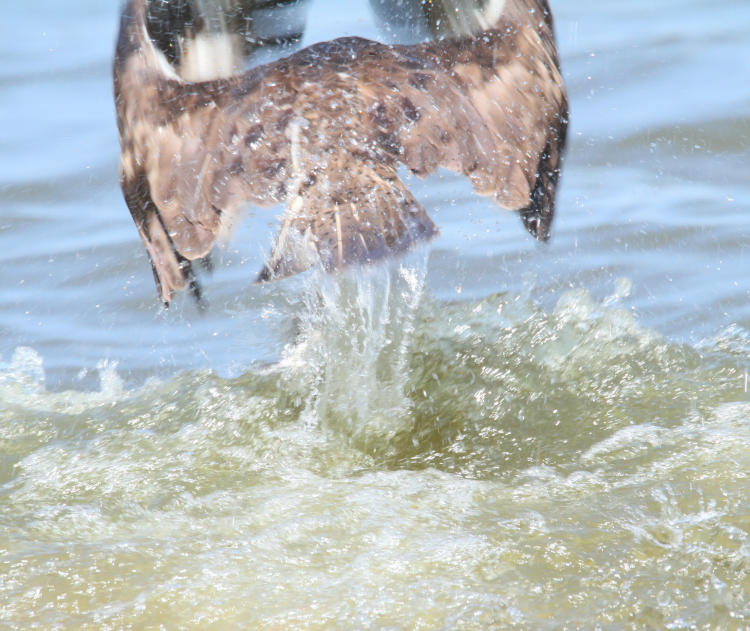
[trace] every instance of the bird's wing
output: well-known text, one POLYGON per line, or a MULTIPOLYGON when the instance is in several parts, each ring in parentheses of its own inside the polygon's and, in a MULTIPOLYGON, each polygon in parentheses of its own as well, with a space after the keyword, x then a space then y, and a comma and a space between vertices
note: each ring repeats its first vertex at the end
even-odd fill
POLYGON ((390 46, 352 37, 316 45, 235 78, 191 84, 164 77, 148 86, 148 62, 140 73, 123 71, 117 94, 132 90, 141 97, 117 100, 123 151, 122 181, 126 199, 148 249, 163 299, 168 302, 174 291, 194 282, 189 261, 207 255, 225 223, 245 204, 264 206, 291 200, 275 250, 260 279, 301 271, 309 262, 288 263, 303 255, 285 230, 290 227, 313 243, 328 269, 402 250, 412 242, 436 233, 433 225, 396 175, 400 163, 422 177, 440 166, 466 174, 479 194, 492 195, 502 207, 521 211, 528 229, 542 240, 548 237, 566 122, 566 99, 551 35, 542 23, 500 20, 496 28, 470 38, 441 40, 413 46, 390 46), (365 222, 354 217, 367 203, 365 222))
POLYGON ((421 177, 442 167, 466 174, 479 194, 492 195, 500 206, 519 212, 528 230, 539 240, 548 239, 567 121, 566 97, 551 38, 546 46, 535 29, 518 23, 468 39, 439 41, 418 46, 388 46, 355 38, 338 40, 303 51, 285 61, 277 80, 295 83, 296 101, 291 117, 292 160, 301 176, 314 184, 289 188, 295 195, 261 280, 299 272, 316 260, 302 253, 316 250, 327 270, 406 250, 412 243, 436 234, 436 228, 396 175, 400 163, 421 177), (378 242, 377 249, 358 246, 378 242))
POLYGON ((547 239, 554 208, 554 197, 567 126, 567 99, 551 36, 547 41, 529 24, 510 23, 466 40, 442 40, 412 49, 398 47, 372 55, 356 69, 355 84, 362 86, 364 107, 384 149, 418 175, 428 175, 439 166, 462 173, 470 179, 477 193, 492 196, 501 207, 521 212, 528 229, 539 239, 547 239), (390 90, 364 82, 365 77, 377 72, 390 90))

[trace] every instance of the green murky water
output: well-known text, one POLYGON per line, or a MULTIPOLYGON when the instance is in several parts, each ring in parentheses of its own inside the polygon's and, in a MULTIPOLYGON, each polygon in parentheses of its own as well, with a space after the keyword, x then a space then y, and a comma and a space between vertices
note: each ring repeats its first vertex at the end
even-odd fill
POLYGON ((599 304, 584 290, 567 291, 549 313, 522 298, 499 294, 468 302, 438 302, 423 295, 418 270, 401 267, 338 280, 313 278, 295 319, 296 335, 279 362, 227 380, 209 371, 189 372, 126 390, 113 367, 101 367, 101 392, 50 392, 44 389, 42 359, 32 350, 19 349, 0 377, 1 412, 0 618, 16 628, 132 628, 383 629, 557 629, 564 623, 575 628, 738 628, 750 620, 750 396, 744 388, 748 338, 731 329, 699 348, 674 343, 640 326, 615 296, 599 304))

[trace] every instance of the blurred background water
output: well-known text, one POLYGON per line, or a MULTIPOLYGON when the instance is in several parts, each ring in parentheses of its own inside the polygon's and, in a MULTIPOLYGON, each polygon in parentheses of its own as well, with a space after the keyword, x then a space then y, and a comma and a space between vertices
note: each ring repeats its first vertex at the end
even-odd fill
MULTIPOLYGON (((471 195, 468 184, 450 174, 411 185, 442 231, 438 241, 400 262, 334 279, 312 274, 271 285, 252 285, 273 232, 274 216, 258 213, 217 258, 217 270, 203 281, 210 308, 202 314, 184 297, 166 313, 159 308, 147 259, 117 185, 118 147, 111 92, 111 63, 119 10, 117 2, 39 0, 4 6, 0 30, 0 619, 8 628, 254 628, 263 629, 746 628, 750 623, 750 218, 750 42, 750 5, 739 0, 709 3, 686 0, 552 3, 571 102, 570 139, 551 244, 535 244, 516 218, 471 195)), ((314 1, 305 42, 346 34, 377 37, 365 2, 314 1)))

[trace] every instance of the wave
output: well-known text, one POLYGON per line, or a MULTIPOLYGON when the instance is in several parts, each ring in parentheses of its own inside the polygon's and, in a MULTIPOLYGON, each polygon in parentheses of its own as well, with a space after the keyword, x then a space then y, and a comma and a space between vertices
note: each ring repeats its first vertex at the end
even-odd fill
POLYGON ((297 424, 310 433, 321 432, 391 467, 434 466, 464 475, 482 477, 509 474, 524 466, 565 463, 620 429, 633 425, 672 427, 726 402, 746 400, 747 331, 736 325, 696 346, 671 341, 642 326, 626 304, 631 281, 621 278, 612 295, 597 303, 584 288, 564 292, 548 312, 531 302, 528 294, 497 294, 471 301, 437 301, 424 291, 426 261, 414 260, 333 278, 311 276, 292 314, 290 339, 277 363, 248 369, 232 380, 209 371, 186 371, 165 380, 151 379, 140 388, 126 389, 115 362, 103 361, 97 366, 101 387, 97 392, 47 391, 42 358, 31 348, 18 348, 9 362, 0 366, 0 396, 4 421, 26 417, 32 425, 41 413, 86 416, 105 407, 109 412, 100 422, 116 427, 133 422, 129 415, 153 419, 153 425, 198 422, 208 410, 212 418, 246 418, 247 425, 257 421, 258 412, 272 425, 297 424))
POLYGON ((281 360, 228 379, 209 371, 189 371, 127 389, 113 361, 99 363, 100 389, 90 392, 47 390, 42 357, 33 349, 19 348, 0 369, 0 532, 4 533, 1 592, 3 618, 21 627, 44 620, 57 625, 146 626, 165 620, 187 626, 232 621, 245 626, 303 628, 325 621, 360 620, 362 627, 414 628, 427 619, 450 628, 460 620, 465 628, 554 628, 562 622, 649 625, 724 623, 748 614, 742 576, 750 558, 750 535, 743 525, 750 440, 750 399, 745 388, 748 332, 735 327, 697 346, 675 343, 641 326, 628 305, 629 281, 621 280, 612 295, 600 302, 580 288, 561 294, 554 309, 544 310, 522 295, 496 294, 480 300, 442 302, 425 293, 422 259, 339 278, 310 278, 281 360), (584 604, 596 600, 596 613, 584 604))

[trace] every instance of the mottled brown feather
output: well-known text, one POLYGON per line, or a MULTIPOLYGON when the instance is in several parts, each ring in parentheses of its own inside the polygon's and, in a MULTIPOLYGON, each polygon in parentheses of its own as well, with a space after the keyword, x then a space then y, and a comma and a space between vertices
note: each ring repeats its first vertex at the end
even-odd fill
POLYGON ((387 45, 358 38, 344 38, 311 46, 290 56, 227 79, 190 84, 169 71, 146 36, 142 24, 145 0, 130 0, 124 11, 115 65, 115 92, 122 149, 121 180, 126 199, 149 253, 163 301, 167 304, 176 290, 195 283, 189 261, 206 256, 222 230, 246 205, 265 206, 287 203, 281 231, 259 280, 268 280, 299 272, 319 261, 329 271, 352 263, 374 261, 436 235, 437 229, 397 175, 400 164, 423 178, 441 166, 468 176, 478 194, 491 195, 501 207, 519 211, 526 226, 538 239, 548 239, 566 127, 567 101, 554 44, 547 0, 509 0, 499 22, 491 29, 476 35, 407 46, 387 45))

